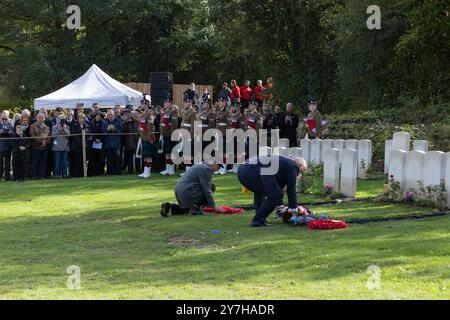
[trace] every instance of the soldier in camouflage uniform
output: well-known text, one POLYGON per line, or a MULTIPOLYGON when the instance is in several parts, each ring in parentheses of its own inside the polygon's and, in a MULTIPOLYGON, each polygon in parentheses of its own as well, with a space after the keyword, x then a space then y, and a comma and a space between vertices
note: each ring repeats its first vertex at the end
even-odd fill
MULTIPOLYGON (((202 105, 200 109, 199 117, 199 121, 201 121, 200 127, 202 128, 202 134, 204 135, 207 130, 210 129, 216 128, 216 114, 212 107, 211 106, 211 101, 209 97, 204 99, 202 105)), ((210 143, 209 141, 208 141, 203 141, 202 146, 202 153, 205 149, 210 143)))
MULTIPOLYGON (((191 155, 183 155, 184 159, 184 163, 186 167, 186 172, 192 167, 193 161, 193 151, 194 129, 195 121, 198 121, 198 115, 195 111, 193 107, 192 100, 187 96, 185 96, 184 101, 184 107, 182 111, 182 119, 180 129, 184 129, 190 131, 190 141, 183 141, 183 144, 190 143, 191 145, 191 155)), ((181 176, 185 175, 183 173, 181 176)))
POLYGON ((172 105, 172 101, 171 97, 167 97, 164 102, 164 106, 162 111, 160 115, 160 123, 161 141, 163 145, 163 151, 165 155, 165 159, 166 169, 160 173, 163 175, 169 175, 171 176, 175 174, 175 166, 172 160, 171 154, 173 148, 175 144, 171 139, 172 134, 178 127, 178 116, 172 105))
MULTIPOLYGON (((246 123, 248 130, 252 129, 255 130, 257 139, 255 142, 257 143, 257 148, 256 146, 257 153, 259 150, 259 146, 258 142, 259 136, 259 132, 262 128, 263 124, 263 119, 262 115, 258 112, 258 104, 254 99, 250 104, 248 114, 246 118, 246 123)), ((246 158, 250 157, 249 156, 250 150, 249 142, 250 144, 250 139, 247 139, 246 144, 246 158)))
MULTIPOLYGON (((231 108, 231 113, 230 124, 231 130, 237 130, 242 129, 244 132, 246 129, 246 120, 245 116, 241 113, 240 112, 240 105, 238 104, 233 104, 231 108)), ((245 157, 238 157, 238 144, 244 145, 245 147, 244 141, 237 141, 237 138, 235 138, 234 145, 234 164, 232 169, 228 170, 228 172, 233 173, 237 173, 237 171, 239 167, 239 163, 242 162, 245 157)))
POLYGON ((229 100, 225 97, 221 97, 219 101, 219 107, 217 111, 216 118, 216 128, 221 132, 223 139, 223 160, 224 164, 221 167, 216 173, 217 174, 225 175, 227 172, 226 166, 227 162, 226 151, 226 134, 227 130, 231 128, 230 125, 231 113, 227 105, 229 100))
POLYGON ((158 153, 158 142, 156 138, 155 131, 155 126, 156 114, 153 109, 149 109, 149 110, 142 114, 139 124, 139 132, 142 143, 142 157, 144 160, 144 173, 138 177, 147 179, 147 178, 151 177, 151 172, 152 168, 153 158, 157 157, 158 153))

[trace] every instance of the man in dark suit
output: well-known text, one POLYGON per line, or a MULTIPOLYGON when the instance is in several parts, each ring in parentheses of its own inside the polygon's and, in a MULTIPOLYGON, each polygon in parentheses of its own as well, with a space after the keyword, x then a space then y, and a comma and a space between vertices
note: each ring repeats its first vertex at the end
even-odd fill
POLYGON ((166 203, 162 204, 161 213, 162 217, 167 217, 170 213, 173 215, 182 215, 190 213, 193 215, 202 215, 201 207, 207 206, 205 207, 215 208, 218 212, 223 212, 222 208, 217 208, 215 203, 214 196, 215 186, 211 183, 213 174, 220 168, 217 164, 212 164, 202 163, 193 166, 180 180, 175 187, 175 194, 178 204, 166 203))
POLYGON ((254 193, 254 205, 256 213, 251 225, 255 227, 269 226, 266 219, 276 208, 283 206, 283 190, 286 186, 291 213, 298 211, 296 184, 297 177, 307 169, 306 161, 302 158, 293 159, 284 157, 273 156, 271 157, 260 157, 250 159, 247 163, 239 168, 238 173, 239 180, 243 186, 254 193), (278 170, 273 174, 266 173, 261 169, 268 168, 277 163, 278 160, 278 170))

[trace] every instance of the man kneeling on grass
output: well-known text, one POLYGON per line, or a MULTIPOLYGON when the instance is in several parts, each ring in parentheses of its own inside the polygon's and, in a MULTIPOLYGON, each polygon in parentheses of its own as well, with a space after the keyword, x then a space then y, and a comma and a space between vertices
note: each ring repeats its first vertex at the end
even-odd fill
POLYGON ((267 217, 277 208, 283 207, 283 198, 284 194, 283 189, 286 188, 289 202, 289 207, 291 212, 297 212, 298 210, 296 185, 297 177, 307 169, 307 162, 302 158, 290 158, 275 156, 270 157, 260 157, 250 159, 247 164, 241 166, 238 170, 238 178, 242 185, 249 190, 254 193, 254 205, 256 213, 251 224, 252 227, 261 227, 268 226, 267 217), (261 169, 270 167, 274 159, 278 160, 278 170, 271 174, 265 174, 261 169))
POLYGON ((202 163, 194 166, 182 177, 175 187, 175 194, 178 204, 164 203, 161 208, 161 216, 168 217, 169 213, 173 215, 183 215, 191 213, 193 215, 203 215, 201 208, 204 207, 214 208, 219 212, 224 213, 222 209, 216 207, 214 198, 215 186, 211 183, 213 174, 219 169, 219 165, 213 164, 202 163))

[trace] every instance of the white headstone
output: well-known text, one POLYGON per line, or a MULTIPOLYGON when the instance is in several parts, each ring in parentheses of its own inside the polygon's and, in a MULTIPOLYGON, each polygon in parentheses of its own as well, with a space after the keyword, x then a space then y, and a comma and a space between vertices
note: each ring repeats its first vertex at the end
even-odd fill
POLYGON ((444 152, 436 151, 426 152, 425 158, 423 182, 425 186, 433 186, 440 185, 441 181, 445 178, 445 158, 446 154, 444 152))
POLYGON ((286 157, 288 156, 288 149, 283 147, 277 147, 273 148, 273 155, 276 155, 286 157))
POLYGON ((302 156, 309 165, 310 162, 310 154, 311 140, 307 139, 302 139, 300 143, 302 151, 302 156))
POLYGON ((393 176, 393 179, 398 182, 399 182, 402 189, 405 189, 406 184, 405 186, 406 181, 405 176, 405 164, 406 156, 407 152, 402 150, 394 150, 390 152, 389 173, 389 177, 393 176))
POLYGON ((350 139, 352 140, 346 140, 345 147, 347 149, 351 149, 358 150, 358 140, 350 139))
POLYGON ((372 141, 370 140, 359 140, 358 143, 358 178, 363 179, 367 178, 366 177, 366 173, 372 163, 372 141))
POLYGON ((385 147, 384 164, 384 173, 386 174, 390 173, 389 172, 390 152, 392 151, 392 145, 393 141, 391 140, 386 140, 385 143, 385 147))
POLYGON ((325 151, 323 160, 324 164, 324 187, 328 185, 328 186, 332 186, 334 191, 338 192, 340 190, 339 179, 340 165, 339 161, 339 157, 340 151, 334 148, 330 148, 325 151))
POLYGON ((409 133, 405 132, 398 132, 394 133, 393 138, 392 150, 400 150, 409 151, 410 149, 410 144, 411 136, 409 133))
POLYGON ((355 197, 357 188, 357 168, 358 154, 355 149, 346 149, 341 153, 343 153, 341 166, 340 191, 342 193, 347 197, 355 197))
POLYGON ((413 150, 416 151, 421 151, 428 152, 429 150, 429 142, 425 140, 414 140, 413 143, 413 150))
POLYGON ((302 149, 300 148, 289 148, 288 153, 289 156, 295 158, 303 157, 302 156, 302 149))
POLYGON ((341 150, 340 151, 340 155, 339 160, 340 158, 340 164, 342 161, 342 152, 345 148, 346 147, 346 143, 345 140, 341 139, 338 139, 333 141, 333 148, 341 150))
POLYGON ((321 157, 322 155, 322 140, 320 139, 313 139, 315 140, 311 140, 311 146, 310 161, 311 165, 319 165, 322 161, 321 157))
POLYGON ((446 158, 445 162, 446 162, 445 181, 445 185, 448 197, 447 198, 447 207, 450 208, 450 152, 446 153, 446 158))
POLYGON ((262 156, 271 156, 272 154, 272 149, 270 147, 264 146, 266 147, 260 147, 259 150, 259 155, 262 156))
POLYGON ((322 152, 321 157, 322 161, 323 161, 325 153, 327 149, 333 148, 333 140, 329 139, 327 139, 322 141, 322 152))
POLYGON ((406 154, 405 167, 405 172, 406 190, 408 191, 411 189, 418 191, 420 190, 420 185, 419 187, 418 181, 423 181, 423 173, 426 153, 422 151, 411 151, 406 154))
POLYGON ((289 149, 289 139, 280 139, 279 142, 279 147, 281 147, 289 149))

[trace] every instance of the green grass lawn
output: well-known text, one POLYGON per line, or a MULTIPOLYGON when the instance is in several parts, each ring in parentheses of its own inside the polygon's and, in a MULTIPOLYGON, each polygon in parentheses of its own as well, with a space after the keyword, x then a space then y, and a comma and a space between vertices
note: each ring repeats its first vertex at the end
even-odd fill
MULTIPOLYGON (((177 178, 156 177, 146 181, 139 181, 134 177, 123 176, 61 181, 62 180, 0 184, 0 298, 5 299, 444 299, 450 298, 450 216, 413 221, 373 223, 364 225, 351 225, 349 230, 323 231, 309 231, 305 228, 276 224, 269 228, 255 229, 249 227, 253 212, 234 216, 172 217, 165 220, 159 216, 160 203, 164 201, 173 201, 173 188, 177 178), (68 275, 65 270, 72 265, 81 267, 81 290, 69 290, 66 285, 68 275), (381 290, 370 290, 366 284, 370 275, 366 271, 370 265, 377 265, 381 270, 381 290)), ((318 211, 342 219, 377 217, 427 213, 431 210, 404 205, 365 203, 344 203, 335 205, 312 207, 318 211)), ((253 196, 243 195, 235 175, 214 178, 218 187, 217 202, 222 205, 250 204, 253 196)), ((358 197, 371 197, 381 192, 383 182, 371 181, 358 181, 358 197)), ((299 201, 326 200, 318 195, 305 196, 299 195, 299 201)))

